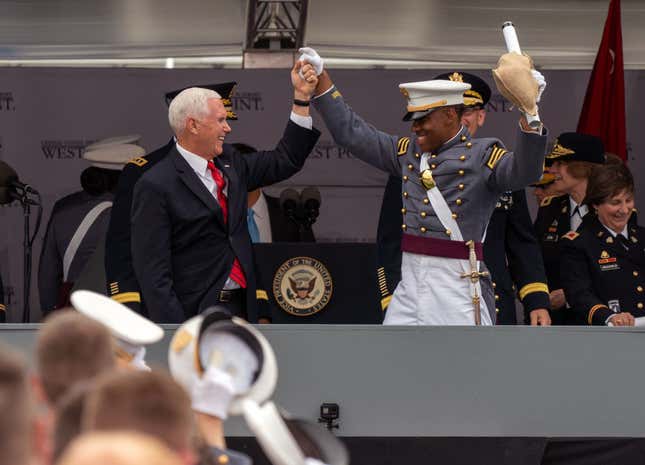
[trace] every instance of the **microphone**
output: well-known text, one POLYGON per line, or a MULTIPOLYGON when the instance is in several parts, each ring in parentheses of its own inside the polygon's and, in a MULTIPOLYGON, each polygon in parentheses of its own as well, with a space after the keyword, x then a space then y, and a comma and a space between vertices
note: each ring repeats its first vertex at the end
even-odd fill
POLYGON ((282 209, 287 217, 294 220, 295 215, 300 199, 299 194, 293 189, 289 188, 284 190, 280 195, 280 201, 279 199, 281 209, 282 209))
POLYGON ((309 229, 315 222, 319 215, 319 210, 321 202, 321 196, 319 190, 315 187, 307 187, 302 190, 301 196, 305 219, 305 224, 309 229))
MULTIPOLYGON (((11 202, 14 200, 21 200, 24 196, 25 193, 38 194, 37 191, 28 185, 19 181, 16 171, 3 161, 0 161, 0 204, 6 204, 11 202)), ((29 203, 35 204, 33 201, 29 203)))

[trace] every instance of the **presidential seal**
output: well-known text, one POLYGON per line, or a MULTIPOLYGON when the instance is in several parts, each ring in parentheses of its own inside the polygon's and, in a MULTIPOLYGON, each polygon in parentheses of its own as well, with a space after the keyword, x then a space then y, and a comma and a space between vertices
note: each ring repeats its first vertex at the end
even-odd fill
POLYGON ((273 291, 276 302, 286 312, 296 316, 310 316, 320 311, 328 304, 332 294, 333 288, 332 278, 326 267, 318 260, 308 257, 294 257, 283 263, 276 272, 273 281, 273 291))

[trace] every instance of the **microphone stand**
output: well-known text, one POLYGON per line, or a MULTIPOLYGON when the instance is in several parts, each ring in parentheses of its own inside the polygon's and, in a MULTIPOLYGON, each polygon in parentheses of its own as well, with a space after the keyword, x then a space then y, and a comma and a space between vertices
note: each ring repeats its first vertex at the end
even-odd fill
POLYGON ((33 244, 41 223, 42 215, 41 195, 34 189, 26 185, 24 188, 15 189, 12 196, 21 203, 23 209, 24 229, 23 254, 23 306, 22 323, 29 323, 30 319, 30 295, 31 283, 32 261, 32 254, 33 244), (32 237, 30 239, 30 225, 31 205, 38 206, 38 215, 35 230, 32 237), (29 197, 30 194, 36 197, 35 200, 29 197))

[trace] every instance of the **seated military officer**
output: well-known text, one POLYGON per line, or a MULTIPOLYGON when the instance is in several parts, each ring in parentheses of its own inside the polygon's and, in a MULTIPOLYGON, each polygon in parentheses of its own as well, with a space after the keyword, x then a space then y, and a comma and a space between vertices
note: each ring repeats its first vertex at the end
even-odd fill
POLYGON ((588 185, 585 202, 593 211, 586 215, 577 231, 572 231, 565 235, 562 245, 561 278, 567 300, 573 309, 590 325, 604 325, 610 323, 616 326, 634 326, 634 317, 645 317, 645 251, 643 247, 645 240, 645 228, 629 223, 634 204, 634 180, 628 168, 622 163, 608 165, 594 169, 588 185))

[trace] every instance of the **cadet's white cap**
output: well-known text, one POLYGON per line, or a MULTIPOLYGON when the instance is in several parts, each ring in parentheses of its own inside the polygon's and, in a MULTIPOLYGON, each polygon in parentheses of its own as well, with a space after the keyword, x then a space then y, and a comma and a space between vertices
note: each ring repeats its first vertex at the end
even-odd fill
POLYGON ((407 121, 422 118, 437 108, 452 105, 464 105, 464 100, 463 93, 471 88, 471 85, 461 82, 455 82, 448 80, 431 80, 427 81, 413 82, 399 84, 399 88, 401 92, 407 99, 407 111, 402 120, 407 121))
POLYGON ((99 140, 85 147, 85 151, 90 151, 105 147, 110 145, 133 144, 137 144, 141 139, 141 135, 137 134, 129 134, 131 135, 117 136, 99 140))
POLYGON ((104 295, 91 291, 79 290, 71 293, 70 300, 74 308, 85 315, 105 325, 110 331, 114 337, 132 345, 143 346, 157 342, 163 338, 164 333, 161 327, 133 311, 126 306, 104 295))
POLYGON ((225 311, 218 307, 213 307, 190 319, 178 328, 170 344, 168 355, 168 361, 171 374, 189 392, 211 364, 230 374, 238 392, 229 405, 228 412, 233 415, 242 414, 242 404, 247 399, 261 404, 271 397, 277 382, 277 363, 272 349, 268 342, 258 330, 240 318, 232 317, 225 311))
POLYGON ((121 170, 128 162, 134 158, 145 156, 145 149, 137 145, 131 144, 118 144, 116 145, 108 145, 84 152, 82 158, 90 162, 92 166, 99 168, 115 170, 121 170))

